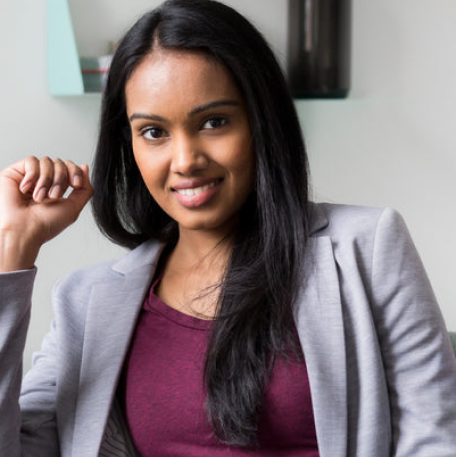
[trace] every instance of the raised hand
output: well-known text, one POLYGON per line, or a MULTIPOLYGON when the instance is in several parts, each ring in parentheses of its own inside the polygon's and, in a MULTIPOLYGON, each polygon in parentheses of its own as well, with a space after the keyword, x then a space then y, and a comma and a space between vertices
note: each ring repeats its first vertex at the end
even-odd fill
POLYGON ((40 248, 44 243, 57 235, 76 220, 79 214, 92 195, 87 165, 78 166, 72 162, 68 161, 64 162, 59 159, 29 157, 10 166, 0 172, 0 272, 12 271, 31 268, 34 264, 40 248), (64 198, 65 193, 70 186, 72 189, 68 196, 64 198))

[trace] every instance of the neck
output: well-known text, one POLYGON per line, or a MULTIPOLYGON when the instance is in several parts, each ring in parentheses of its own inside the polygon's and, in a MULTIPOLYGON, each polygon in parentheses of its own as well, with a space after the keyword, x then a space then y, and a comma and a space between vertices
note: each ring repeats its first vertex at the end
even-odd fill
POLYGON ((179 233, 179 239, 173 253, 180 259, 181 265, 185 265, 190 268, 197 266, 204 268, 205 264, 209 268, 224 269, 232 248, 232 234, 222 234, 197 230, 183 230, 181 229, 179 233))
POLYGON ((219 291, 218 285, 223 281, 232 247, 232 237, 222 236, 216 236, 212 233, 200 231, 180 230, 180 236, 178 242, 167 258, 162 277, 156 292, 165 303, 185 313, 202 318, 212 318, 215 314, 219 291))

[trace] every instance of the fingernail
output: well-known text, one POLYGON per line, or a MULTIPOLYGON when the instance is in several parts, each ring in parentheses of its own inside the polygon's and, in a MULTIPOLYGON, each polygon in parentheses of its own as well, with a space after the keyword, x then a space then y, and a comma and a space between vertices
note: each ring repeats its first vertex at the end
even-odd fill
POLYGON ((49 194, 50 197, 53 198, 58 198, 60 193, 60 186, 58 185, 54 185, 49 194))
POLYGON ((46 196, 47 190, 46 188, 42 187, 42 189, 41 187, 37 193, 36 192, 35 200, 39 202, 43 201, 46 196))
POLYGON ((30 182, 25 182, 27 183, 23 183, 20 188, 21 192, 26 193, 31 187, 32 183, 30 182))
POLYGON ((73 186, 76 187, 80 187, 82 185, 82 181, 81 176, 77 175, 75 175, 73 179, 73 186))

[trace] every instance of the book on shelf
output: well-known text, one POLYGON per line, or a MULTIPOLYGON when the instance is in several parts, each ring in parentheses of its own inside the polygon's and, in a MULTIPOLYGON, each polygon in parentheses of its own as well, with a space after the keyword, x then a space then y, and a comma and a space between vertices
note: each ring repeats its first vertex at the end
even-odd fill
POLYGON ((90 57, 80 57, 80 62, 84 87, 84 92, 102 92, 105 86, 112 59, 112 55, 104 55, 106 56, 90 57))

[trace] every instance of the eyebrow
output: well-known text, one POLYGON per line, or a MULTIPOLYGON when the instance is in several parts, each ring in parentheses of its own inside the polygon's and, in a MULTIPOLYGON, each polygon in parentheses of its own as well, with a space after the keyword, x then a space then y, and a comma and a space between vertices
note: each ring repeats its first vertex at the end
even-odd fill
POLYGON ((196 107, 189 112, 189 117, 193 115, 198 114, 207 110, 221 106, 238 106, 239 104, 240 103, 234 100, 219 100, 221 101, 216 101, 212 102, 196 107))
MULTIPOLYGON (((241 104, 234 100, 219 100, 221 101, 216 101, 205 104, 194 108, 188 113, 188 117, 190 117, 210 109, 216 108, 220 106, 238 106, 241 104)), ((139 113, 135 113, 129 118, 130 122, 136 119, 145 119, 157 121, 162 122, 166 122, 166 119, 161 116, 152 114, 139 113)))

